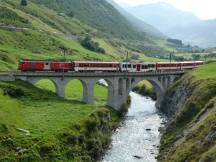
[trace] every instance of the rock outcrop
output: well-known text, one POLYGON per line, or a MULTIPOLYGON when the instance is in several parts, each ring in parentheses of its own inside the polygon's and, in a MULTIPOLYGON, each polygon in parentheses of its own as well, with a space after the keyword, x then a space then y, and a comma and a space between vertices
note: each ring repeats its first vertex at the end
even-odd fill
POLYGON ((195 161, 204 162, 214 162, 216 158, 216 79, 200 79, 194 76, 189 73, 182 78, 173 85, 167 92, 162 102, 161 109, 169 117, 169 121, 164 132, 162 136, 160 149, 160 153, 158 157, 159 161, 166 162, 184 162, 182 161, 189 162, 195 161))

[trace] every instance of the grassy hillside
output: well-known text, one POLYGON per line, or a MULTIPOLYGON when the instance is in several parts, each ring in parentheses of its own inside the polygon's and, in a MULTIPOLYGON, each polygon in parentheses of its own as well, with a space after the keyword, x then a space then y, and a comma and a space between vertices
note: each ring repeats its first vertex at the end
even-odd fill
POLYGON ((134 93, 135 92, 141 94, 141 95, 150 97, 154 100, 158 99, 157 98, 157 95, 156 95, 154 87, 149 81, 145 80, 140 82, 133 88, 134 93))
POLYGON ((58 46, 64 46, 69 49, 67 53, 68 53, 68 59, 85 60, 110 60, 119 59, 121 54, 113 47, 107 42, 107 46, 113 49, 114 53, 103 54, 97 53, 86 49, 81 46, 76 35, 81 35, 86 33, 89 31, 93 31, 95 30, 78 21, 77 19, 68 17, 63 18, 57 15, 57 13, 47 8, 43 7, 30 3, 27 8, 20 7, 18 0, 14 1, 9 0, 1 3, 0 6, 4 10, 0 10, 0 13, 9 16, 0 17, 0 57, 2 62, 1 67, 4 70, 8 69, 15 68, 18 59, 23 58, 47 59, 62 58, 61 52, 58 46), (12 26, 14 28, 9 28, 12 26))
POLYGON ((105 0, 114 6, 121 14, 127 18, 127 19, 138 31, 143 32, 156 37, 161 38, 165 38, 165 36, 158 30, 154 27, 148 24, 141 20, 129 13, 124 9, 118 5, 115 1, 111 0, 105 0))
MULTIPOLYGON (((39 89, 21 81, 15 82, 0 82, 0 100, 5 102, 0 102, 0 161, 64 161, 89 161, 99 157, 109 142, 109 137, 111 133, 111 129, 118 123, 119 119, 115 112, 102 106, 104 102, 106 94, 106 88, 97 85, 95 91, 97 95, 97 100, 98 106, 87 105, 77 100, 67 100, 57 97, 54 93, 45 90, 39 89)), ((75 99, 80 95, 81 89, 78 82, 74 81, 68 86, 67 93, 70 98, 75 99), (74 87, 73 95, 68 93, 72 89, 68 88, 71 86, 74 87)), ((42 81, 38 86, 46 83, 48 87, 52 90, 52 85, 46 81, 42 81)))
POLYGON ((86 0, 81 1, 79 0, 59 0, 61 1, 53 0, 31 0, 36 3, 42 4, 59 12, 62 12, 68 15, 72 12, 74 16, 75 17, 84 22, 104 33, 108 34, 110 36, 119 38, 128 39, 142 40, 146 39, 143 34, 139 34, 127 20, 127 19, 120 14, 119 13, 116 9, 105 0, 99 0, 101 1, 95 0, 90 1, 86 0))
POLYGON ((127 16, 118 11, 117 9, 105 0, 98 1, 98 0, 87 1, 87 0, 82 1, 76 0, 71 1, 69 0, 60 1, 54 0, 56 1, 46 0, 31 0, 38 4, 42 4, 59 12, 62 12, 69 16, 72 11, 74 16, 83 22, 88 24, 92 27, 97 29, 99 31, 100 35, 107 36, 109 40, 113 41, 117 41, 120 46, 124 46, 133 51, 139 51, 143 53, 154 54, 156 53, 163 54, 167 51, 168 45, 165 46, 165 47, 158 43, 159 41, 166 42, 165 38, 155 29, 147 24, 143 23, 142 26, 143 30, 137 29, 136 22, 128 20, 127 16))
MULTIPOLYGON (((98 29, 91 27, 84 22, 82 22, 75 17, 65 16, 59 16, 57 12, 44 6, 29 2, 27 7, 20 7, 20 0, 5 0, 0 3, 0 53, 0 65, 1 71, 13 69, 16 69, 18 60, 22 58, 37 59, 62 59, 63 57, 60 48, 58 47, 63 46, 67 48, 67 59, 72 60, 102 60, 104 61, 121 60, 125 59, 125 51, 127 50, 131 51, 138 50, 141 52, 147 51, 151 53, 156 45, 156 42, 151 45, 147 41, 144 45, 140 45, 146 41, 134 41, 115 39, 102 36, 98 29), (98 42, 99 46, 105 50, 105 54, 99 53, 85 49, 80 43, 80 39, 84 38, 87 32, 89 33, 95 42, 98 42), (151 48, 147 47, 150 45, 151 48)), ((109 8, 113 7, 108 6, 109 8)))
POLYGON ((160 155, 159 157, 160 161, 173 162, 173 161, 178 162, 187 161, 192 162, 196 161, 205 162, 215 162, 216 156, 216 137, 215 135, 216 131, 215 127, 216 115, 216 74, 215 76, 216 63, 211 63, 195 70, 186 75, 171 88, 167 93, 166 99, 163 104, 166 111, 171 111, 175 112, 173 117, 162 137, 161 144, 160 155), (179 94, 181 90, 184 90, 184 93, 179 94), (181 102, 174 103, 175 99, 181 102), (178 99, 174 97, 173 96, 179 97, 178 99), (179 107, 177 106, 182 105, 179 107))

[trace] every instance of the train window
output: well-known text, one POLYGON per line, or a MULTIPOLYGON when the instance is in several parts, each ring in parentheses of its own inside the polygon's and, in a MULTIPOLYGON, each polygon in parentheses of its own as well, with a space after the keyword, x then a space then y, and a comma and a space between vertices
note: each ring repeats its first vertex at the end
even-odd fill
POLYGON ((146 66, 142 65, 142 69, 145 69, 145 67, 146 66))
POLYGON ((136 68, 136 65, 133 65, 133 68, 136 68))
POLYGON ((46 64, 47 65, 49 65, 48 61, 46 64))
POLYGON ((131 64, 130 65, 129 63, 128 68, 131 68, 131 64))

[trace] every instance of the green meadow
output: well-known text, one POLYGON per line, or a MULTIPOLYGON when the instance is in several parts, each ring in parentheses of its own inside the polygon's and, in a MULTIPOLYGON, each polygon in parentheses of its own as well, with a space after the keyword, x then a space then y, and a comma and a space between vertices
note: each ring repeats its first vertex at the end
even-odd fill
POLYGON ((58 97, 55 93, 55 88, 50 80, 42 80, 37 83, 37 87, 21 81, 11 82, 0 82, 0 153, 0 161, 12 161, 16 159, 19 161, 27 161, 31 158, 31 161, 59 161, 57 160, 75 161, 83 157, 91 158, 93 153, 97 154, 96 158, 103 150, 109 140, 111 133, 110 129, 112 129, 118 125, 120 118, 117 112, 105 106, 106 102, 107 90, 104 86, 95 85, 95 105, 88 105, 82 102, 82 86, 80 81, 74 80, 69 83, 66 88, 66 93, 67 99, 58 97), (86 145, 90 145, 89 141, 94 141, 97 140, 100 144, 88 150, 86 150, 86 145), (72 144, 68 140, 65 144, 64 141, 72 138, 75 140, 82 137, 84 140, 80 143, 72 144), (74 149, 74 155, 71 157, 66 156, 67 152, 71 152, 70 149, 74 149), (104 124, 107 128, 107 133, 104 132, 104 124), (16 154, 21 150, 24 152, 16 154), (24 132, 29 131, 29 135, 24 132), (24 129, 24 131, 20 131, 19 129, 24 129), (107 123, 103 123, 105 119, 107 123), (91 132, 92 129, 96 131, 91 132), (67 134, 66 138, 64 134, 67 134))

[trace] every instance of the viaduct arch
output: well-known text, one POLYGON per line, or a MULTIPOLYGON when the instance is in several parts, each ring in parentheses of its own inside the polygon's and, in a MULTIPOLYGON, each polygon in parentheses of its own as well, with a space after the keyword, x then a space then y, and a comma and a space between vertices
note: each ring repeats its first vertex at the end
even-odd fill
POLYGON ((56 88, 57 95, 61 97, 65 97, 65 87, 70 81, 75 79, 80 80, 83 86, 83 102, 90 104, 94 104, 94 87, 98 80, 103 79, 107 82, 108 86, 107 105, 118 110, 119 110, 122 104, 125 103, 131 90, 142 80, 148 80, 154 87, 156 91, 157 97, 157 101, 156 106, 159 106, 163 96, 167 89, 173 84, 175 80, 181 77, 185 73, 181 71, 182 72, 167 72, 161 73, 163 72, 135 73, 78 73, 66 73, 63 75, 62 73, 44 72, 40 72, 34 73, 28 72, 14 73, 10 79, 10 80, 14 80, 19 79, 26 81, 34 85, 41 79, 47 79, 52 81, 56 88))

